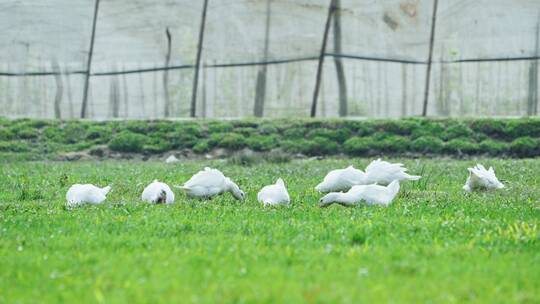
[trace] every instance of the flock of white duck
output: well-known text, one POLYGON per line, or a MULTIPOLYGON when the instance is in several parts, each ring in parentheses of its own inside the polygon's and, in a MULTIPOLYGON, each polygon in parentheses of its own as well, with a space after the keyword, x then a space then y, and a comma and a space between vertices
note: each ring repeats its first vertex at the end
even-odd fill
MULTIPOLYGON (((351 166, 344 169, 331 170, 315 188, 319 193, 326 193, 319 201, 319 207, 326 207, 334 203, 345 206, 353 206, 362 202, 369 205, 389 206, 400 190, 400 182, 417 180, 422 177, 408 174, 401 163, 390 163, 379 159, 369 163, 364 172, 351 166)), ((206 167, 194 175, 181 186, 174 186, 192 197, 206 199, 228 192, 236 199, 241 200, 245 199, 245 194, 236 183, 226 176, 219 170, 206 167)), ((110 186, 100 188, 91 184, 77 184, 70 187, 66 195, 68 206, 77 206, 85 204, 99 204, 106 200, 106 196, 111 190, 110 186)), ((501 189, 505 186, 498 180, 492 167, 487 170, 479 164, 472 168, 468 168, 469 175, 463 188, 467 192, 480 190, 501 189)), ((258 193, 257 200, 265 206, 290 205, 290 197, 284 181, 280 178, 274 184, 265 186, 258 193)), ((143 190, 141 197, 143 201, 155 204, 170 204, 175 202, 175 194, 167 184, 155 180, 143 190)))

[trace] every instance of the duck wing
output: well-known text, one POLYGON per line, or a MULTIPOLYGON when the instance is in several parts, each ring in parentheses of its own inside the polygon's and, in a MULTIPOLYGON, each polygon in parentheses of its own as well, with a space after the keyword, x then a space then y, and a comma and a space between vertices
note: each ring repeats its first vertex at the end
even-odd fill
POLYGON ((185 188, 199 187, 212 188, 223 188, 225 181, 225 177, 222 172, 216 169, 206 168, 204 170, 200 171, 191 177, 184 185, 185 188))
POLYGON ((359 194, 360 198, 365 201, 369 204, 376 205, 382 205, 387 206, 391 202, 393 198, 392 196, 386 187, 378 185, 367 185, 359 194))
POLYGON ((360 170, 356 169, 352 166, 350 166, 345 169, 343 169, 340 173, 339 179, 344 183, 345 183, 351 186, 361 184, 363 184, 365 179, 365 173, 360 170))
POLYGON ((402 168, 403 164, 397 163, 393 164, 379 159, 372 162, 366 168, 366 174, 368 178, 368 182, 373 183, 379 183, 388 184, 392 181, 398 179, 403 179, 409 174, 405 174, 406 168, 402 168))

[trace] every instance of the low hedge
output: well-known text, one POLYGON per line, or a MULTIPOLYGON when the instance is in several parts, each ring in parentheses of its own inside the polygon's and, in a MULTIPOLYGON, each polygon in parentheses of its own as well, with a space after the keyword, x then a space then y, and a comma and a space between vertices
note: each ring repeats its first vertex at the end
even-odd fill
POLYGON ((128 153, 158 154, 180 149, 190 149, 196 153, 204 153, 220 148, 233 151, 247 148, 257 151, 270 151, 277 148, 290 153, 300 153, 311 156, 344 154, 355 156, 382 154, 398 155, 408 153, 435 155, 475 155, 482 154, 494 156, 532 157, 540 155, 540 118, 506 119, 429 119, 411 118, 399 120, 296 120, 290 119, 266 120, 202 121, 114 121, 106 122, 37 120, 23 119, 16 120, 0 119, 0 152, 32 152, 48 154, 82 150, 92 150, 93 146, 106 145, 113 151, 128 153))

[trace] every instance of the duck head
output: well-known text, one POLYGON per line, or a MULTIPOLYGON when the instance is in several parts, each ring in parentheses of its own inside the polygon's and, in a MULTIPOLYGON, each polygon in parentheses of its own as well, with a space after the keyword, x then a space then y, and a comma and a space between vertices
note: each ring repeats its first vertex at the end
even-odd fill
POLYGON ((241 190, 237 184, 233 182, 228 178, 227 179, 227 187, 229 192, 238 200, 243 201, 245 198, 245 193, 241 190))
POLYGON ((339 198, 342 193, 334 192, 330 193, 329 193, 322 197, 319 201, 319 205, 320 207, 324 207, 328 206, 333 203, 339 198))
POLYGON ((103 188, 101 188, 101 191, 103 195, 107 195, 110 191, 111 190, 111 186, 110 185, 103 188))

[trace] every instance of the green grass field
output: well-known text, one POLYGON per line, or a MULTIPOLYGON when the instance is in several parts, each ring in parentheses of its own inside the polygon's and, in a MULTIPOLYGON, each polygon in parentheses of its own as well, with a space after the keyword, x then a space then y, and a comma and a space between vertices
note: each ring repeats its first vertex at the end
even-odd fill
POLYGON ((499 192, 466 194, 461 189, 467 175, 466 167, 476 164, 476 160, 420 159, 402 160, 412 173, 425 176, 420 182, 404 184, 396 201, 389 208, 367 207, 344 208, 336 205, 323 210, 317 207, 320 195, 312 189, 330 169, 352 164, 361 168, 368 164, 369 159, 331 159, 319 161, 304 160, 283 164, 260 164, 248 167, 233 165, 225 161, 188 161, 172 165, 154 162, 18 162, 0 164, 0 303, 68 302, 100 302, 245 303, 262 302, 311 303, 408 302, 453 303, 474 302, 497 303, 540 303, 540 160, 479 159, 486 166, 493 165, 499 177, 507 187, 499 192), (180 184, 206 165, 217 167, 236 181, 249 194, 246 202, 236 202, 228 194, 209 201, 188 199, 176 190, 177 204, 169 206, 152 206, 140 202, 139 197, 144 186, 156 178, 171 184, 180 184), (65 192, 72 183, 112 184, 113 190, 103 206, 90 206, 69 210, 65 208, 65 192), (256 202, 257 190, 281 176, 287 182, 293 205, 288 208, 264 208, 256 202))

